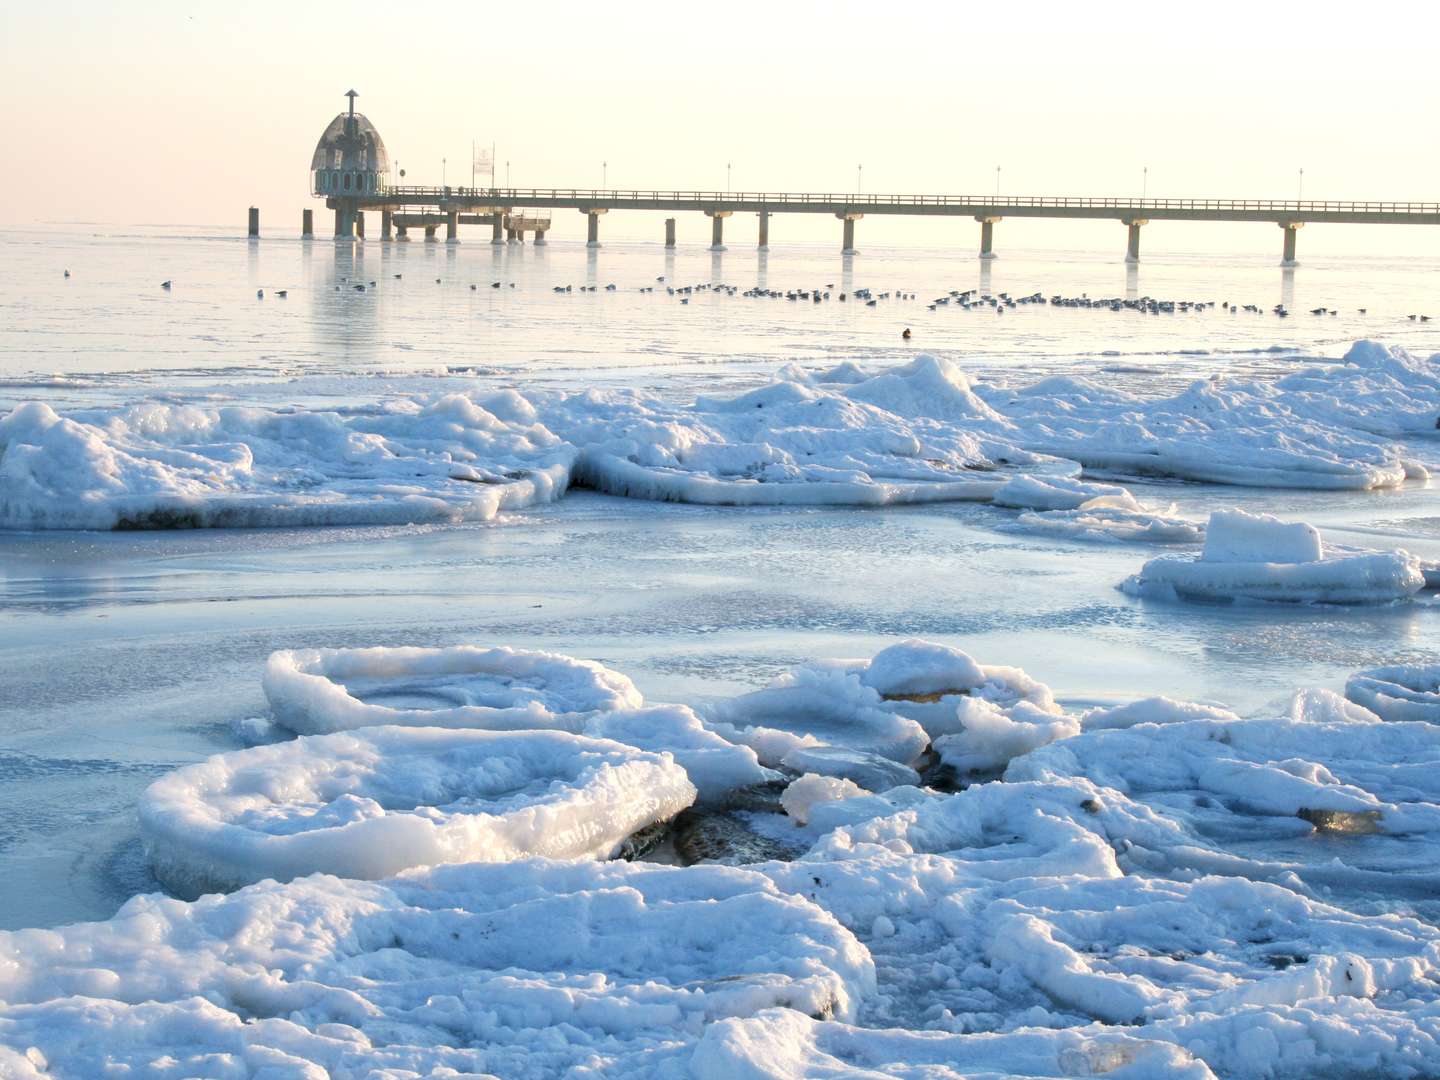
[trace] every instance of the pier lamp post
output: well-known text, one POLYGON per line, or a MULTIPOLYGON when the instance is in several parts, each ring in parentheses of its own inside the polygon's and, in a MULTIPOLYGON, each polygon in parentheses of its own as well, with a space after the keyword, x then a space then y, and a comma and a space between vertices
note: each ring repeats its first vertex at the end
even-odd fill
POLYGON ((446 185, 447 181, 447 162, 446 158, 442 157, 442 187, 446 185))
POLYGON ((506 166, 506 185, 507 189, 511 189, 510 167, 511 163, 507 159, 506 166))
POLYGON ((727 194, 731 192, 731 177, 732 163, 727 162, 727 177, 726 190, 727 194))
POLYGON ((1303 185, 1304 169, 1300 168, 1298 172, 1297 201, 1303 201, 1303 185))
POLYGON ((602 161, 602 190, 608 189, 608 161, 602 161))
POLYGON ((1148 196, 1148 166, 1145 166, 1142 170, 1142 201, 1148 196))
POLYGON ((863 177, 863 164, 857 164, 857 194, 863 193, 863 185, 862 181, 863 177))
POLYGON ((1001 165, 996 165, 996 179, 995 194, 997 198, 999 197, 1001 188, 1001 165))

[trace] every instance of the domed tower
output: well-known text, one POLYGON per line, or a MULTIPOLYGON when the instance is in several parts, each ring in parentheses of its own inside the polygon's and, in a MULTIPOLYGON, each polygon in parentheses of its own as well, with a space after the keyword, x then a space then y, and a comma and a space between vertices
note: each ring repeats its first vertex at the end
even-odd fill
POLYGON ((336 116, 326 127, 316 146, 311 165, 311 186, 313 195, 327 198, 327 205, 336 209, 336 236, 353 235, 355 217, 361 201, 383 195, 388 187, 389 160, 383 141, 374 125, 353 107, 357 92, 352 89, 345 94, 349 101, 348 110, 336 116))

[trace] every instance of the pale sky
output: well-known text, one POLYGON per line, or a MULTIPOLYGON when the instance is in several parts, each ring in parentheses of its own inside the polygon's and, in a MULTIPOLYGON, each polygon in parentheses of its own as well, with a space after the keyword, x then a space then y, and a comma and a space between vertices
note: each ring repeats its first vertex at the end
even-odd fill
MULTIPOLYGON (((295 231, 302 206, 324 207, 308 196, 308 163, 316 140, 351 86, 410 181, 423 182, 468 182, 471 141, 497 145, 498 181, 537 186, 598 186, 605 169, 611 187, 724 189, 728 161, 735 190, 849 191, 886 192, 993 194, 999 164, 1001 189, 1009 194, 1133 195, 1250 197, 1295 198, 1301 178, 1305 198, 1440 200, 1440 144, 1434 54, 1440 22, 1435 4, 1067 3, 476 4, 134 3, 0 0, 0 225, 66 221, 243 226, 246 206, 259 205, 267 229, 295 231)), ((1310 226, 1303 249, 1440 252, 1440 230, 1310 226)), ((1187 250, 1279 248, 1271 226, 1151 225, 1145 241, 1187 250)), ((1043 248, 1124 242, 1119 224, 1009 222, 996 241, 1043 248)), ((860 241, 975 244, 973 221, 869 220, 860 223, 860 241)), ((782 216, 772 224, 774 241, 828 239, 839 227, 832 219, 782 216)), ((602 227, 608 237, 659 235, 652 215, 611 213, 602 227)), ((557 235, 584 235, 581 215, 557 210, 557 235)), ((681 239, 707 236, 704 218, 681 218, 681 239)), ((754 222, 736 219, 727 240, 752 241, 754 222)))

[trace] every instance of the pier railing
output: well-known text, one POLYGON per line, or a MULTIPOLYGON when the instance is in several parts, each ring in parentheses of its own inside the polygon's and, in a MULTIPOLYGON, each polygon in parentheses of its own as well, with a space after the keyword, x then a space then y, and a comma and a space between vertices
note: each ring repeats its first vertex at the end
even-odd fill
POLYGON ((1364 214, 1440 215, 1440 202, 1404 201, 1231 199, 1213 198, 1163 198, 847 193, 810 193, 695 190, 429 187, 425 186, 391 186, 384 196, 404 201, 443 202, 458 199, 487 199, 499 204, 537 200, 616 206, 630 203, 729 204, 762 205, 775 208, 824 206, 875 207, 938 207, 1008 209, 1163 211, 1315 215, 1364 214))

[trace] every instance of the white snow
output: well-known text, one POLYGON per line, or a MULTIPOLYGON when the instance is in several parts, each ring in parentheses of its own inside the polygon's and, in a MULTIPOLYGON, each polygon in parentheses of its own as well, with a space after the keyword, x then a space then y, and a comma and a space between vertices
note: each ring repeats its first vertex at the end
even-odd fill
POLYGON ((874 988, 873 964, 853 936, 809 901, 783 894, 759 874, 725 867, 664 868, 624 863, 527 862, 452 866, 375 884, 317 876, 282 885, 266 883, 187 904, 156 895, 136 897, 107 922, 0 935, 0 1043, 51 1062, 57 1080, 117 1075, 173 1080, 195 1076, 353 1080, 383 1077, 498 1075, 516 1080, 598 1071, 613 1075, 680 1075, 708 1024, 781 1006, 810 1015, 848 1020, 874 988))
POLYGON ((454 394, 431 401, 405 400, 351 412, 289 411, 149 402, 124 408, 79 410, 63 416, 39 401, 22 405, 0 419, 0 528, 79 529, 349 525, 485 520, 502 511, 558 498, 565 492, 576 453, 544 427, 524 397, 508 392, 476 399, 454 394))
POLYGON ((378 725, 401 725, 519 730, 549 728, 579 732, 594 713, 642 707, 644 699, 629 678, 597 663, 556 654, 499 647, 460 646, 447 648, 407 647, 278 651, 268 659, 263 678, 263 688, 277 722, 300 734, 320 734, 378 725))
POLYGON ((1240 511, 1220 511, 1211 515, 1202 556, 1166 555, 1146 562, 1139 573, 1122 582, 1119 588, 1130 595, 1160 599, 1244 600, 1350 604, 1385 603, 1405 599, 1426 588, 1426 577, 1420 560, 1404 550, 1384 553, 1325 552, 1318 530, 1304 523, 1285 523, 1268 515, 1253 515, 1240 511))
POLYGON ((1350 677, 1345 688, 1346 697, 1386 720, 1440 722, 1440 664, 1426 665, 1401 665, 1378 668, 1360 672, 1350 677))
POLYGON ((139 806, 141 830, 155 875, 171 892, 188 897, 271 879, 286 881, 317 872, 372 881, 412 868, 459 862, 500 862, 535 856, 555 858, 611 858, 633 832, 675 816, 693 802, 697 791, 673 759, 609 742, 562 733, 374 727, 353 732, 316 736, 219 755, 169 774, 148 788, 139 806))

